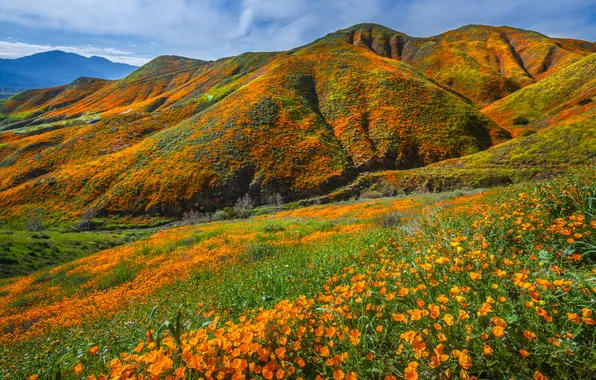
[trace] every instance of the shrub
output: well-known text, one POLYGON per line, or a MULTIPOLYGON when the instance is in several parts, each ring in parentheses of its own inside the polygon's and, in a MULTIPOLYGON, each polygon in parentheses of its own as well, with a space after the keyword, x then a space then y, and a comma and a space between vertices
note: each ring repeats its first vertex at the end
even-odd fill
POLYGON ((254 208, 254 203, 252 199, 249 194, 245 194, 244 196, 238 199, 233 208, 234 216, 241 218, 245 218, 250 216, 250 210, 254 208))
POLYGON ((516 125, 527 125, 530 123, 529 119, 525 116, 519 116, 513 119, 513 124, 516 125))
POLYGON ((377 216, 374 220, 374 224, 384 228, 391 228, 399 225, 403 223, 404 217, 403 213, 395 211, 390 211, 377 216))
POLYGON ((87 208, 81 215, 80 220, 76 227, 76 229, 81 230, 90 230, 94 228, 94 224, 93 220, 97 215, 97 211, 93 208, 87 208))
POLYGON ((231 216, 227 211, 223 210, 219 210, 213 214, 211 218, 216 221, 221 220, 228 220, 233 218, 231 216))
POLYGON ((581 100, 577 103, 580 105, 585 105, 591 103, 593 100, 590 98, 586 98, 581 100))
POLYGON ((36 232, 44 230, 44 227, 43 222, 45 218, 41 211, 39 210, 34 210, 30 215, 26 222, 26 230, 32 232, 36 232))
POLYGON ((519 135, 522 137, 529 136, 537 133, 538 132, 534 129, 526 129, 519 135))
POLYGON ((189 211, 184 213, 182 217, 182 223, 188 225, 197 224, 197 223, 209 221, 210 217, 195 210, 191 210, 189 211))
POLYGON ((254 207, 254 203, 252 199, 248 193, 242 197, 238 199, 234 206, 234 210, 240 212, 245 212, 253 208, 254 207))
POLYGON ((283 205, 283 197, 278 193, 273 193, 275 194, 270 194, 265 197, 265 203, 268 205, 274 206, 278 207, 283 205))
POLYGON ((360 192, 360 198, 365 199, 373 199, 378 198, 395 196, 397 194, 398 190, 394 185, 383 179, 380 179, 377 183, 373 185, 369 188, 364 190, 360 192))

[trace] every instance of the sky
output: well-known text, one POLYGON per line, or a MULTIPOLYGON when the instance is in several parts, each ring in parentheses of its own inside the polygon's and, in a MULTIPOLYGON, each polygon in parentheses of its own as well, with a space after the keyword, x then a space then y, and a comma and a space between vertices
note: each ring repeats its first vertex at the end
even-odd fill
POLYGON ((171 54, 207 60, 235 55, 248 51, 276 51, 290 49, 310 42, 331 32, 363 22, 375 22, 415 37, 427 37, 468 24, 506 25, 538 31, 549 36, 575 38, 596 42, 596 0, 26 0, 0 0, 0 58, 14 58, 50 50, 61 50, 88 56, 101 56, 116 62, 140 65, 159 55, 171 54))

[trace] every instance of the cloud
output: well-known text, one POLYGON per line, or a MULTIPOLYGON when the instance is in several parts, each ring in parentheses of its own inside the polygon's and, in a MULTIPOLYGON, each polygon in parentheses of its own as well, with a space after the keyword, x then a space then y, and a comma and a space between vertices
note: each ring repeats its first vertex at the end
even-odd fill
POLYGON ((596 4, 590 1, 580 0, 508 0, 504 1, 482 0, 420 0, 408 2, 406 9, 406 16, 402 25, 412 33, 424 36, 436 34, 468 24, 506 25, 534 30, 553 37, 565 37, 592 40, 596 39, 596 4))
POLYGON ((4 41, 0 41, 0 58, 17 58, 42 52, 54 50, 59 50, 71 53, 75 53, 86 57, 97 56, 106 58, 114 62, 119 62, 139 66, 148 62, 151 58, 134 56, 131 52, 124 51, 112 48, 101 48, 90 46, 61 46, 43 45, 29 44, 21 42, 4 41))
POLYGON ((470 23, 481 23, 495 25, 508 25, 530 29, 535 29, 546 34, 591 40, 596 40, 596 6, 593 1, 579 0, 378 0, 193 0, 38 0, 31 2, 20 0, 1 0, 0 5, 0 21, 15 23, 27 27, 101 36, 133 36, 151 46, 158 54, 171 53, 206 59, 212 59, 248 51, 286 50, 311 41, 332 31, 362 22, 376 22, 415 36, 429 36, 470 23))

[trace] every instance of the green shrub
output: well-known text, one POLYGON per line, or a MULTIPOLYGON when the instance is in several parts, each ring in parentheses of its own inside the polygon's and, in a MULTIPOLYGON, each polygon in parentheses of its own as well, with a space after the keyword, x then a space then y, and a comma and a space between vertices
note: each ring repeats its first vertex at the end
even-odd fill
POLYGON ((533 129, 526 129, 528 130, 524 130, 520 135, 522 137, 533 135, 537 133, 537 131, 533 129))
POLYGON ((263 226, 263 231, 266 233, 272 233, 285 231, 285 227, 282 226, 282 225, 275 223, 270 223, 263 226))
POLYGON ((581 100, 577 103, 580 105, 585 105, 591 103, 593 100, 590 98, 586 98, 581 100))
POLYGON ((531 122, 530 121, 526 116, 519 116, 513 119, 513 124, 516 125, 527 125, 531 122))
POLYGON ((217 221, 218 220, 228 220, 232 219, 232 217, 229 212, 228 212, 224 210, 219 210, 212 215, 212 219, 217 221))

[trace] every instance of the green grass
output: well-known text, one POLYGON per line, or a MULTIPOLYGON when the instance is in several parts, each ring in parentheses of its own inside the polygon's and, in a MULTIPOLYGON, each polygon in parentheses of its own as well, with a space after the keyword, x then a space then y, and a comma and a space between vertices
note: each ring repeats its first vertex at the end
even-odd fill
POLYGON ((138 269, 130 263, 125 260, 121 260, 117 265, 107 276, 102 279, 98 286, 98 290, 106 290, 117 286, 134 280, 136 276, 138 269))
POLYGON ((4 230, 0 230, 0 274, 0 278, 12 277, 31 273, 63 263, 69 262, 92 253, 137 240, 147 236, 156 230, 145 229, 128 231, 86 232, 69 232, 49 231, 35 232, 4 230))

